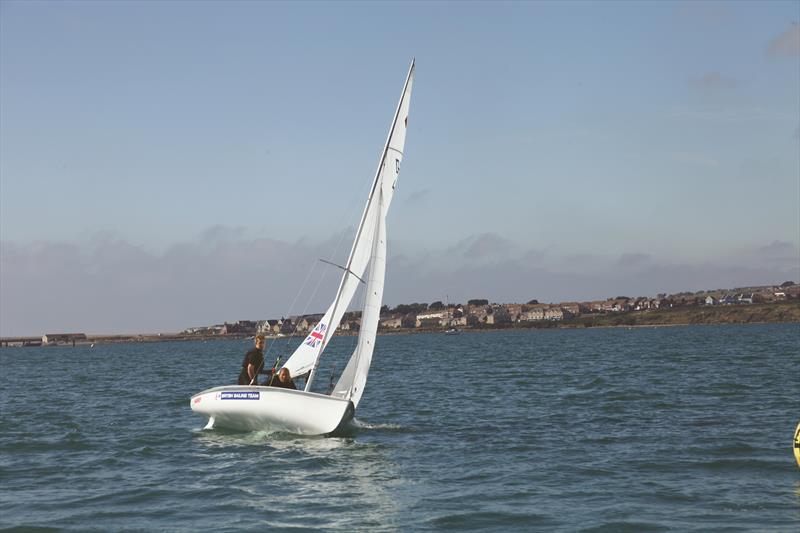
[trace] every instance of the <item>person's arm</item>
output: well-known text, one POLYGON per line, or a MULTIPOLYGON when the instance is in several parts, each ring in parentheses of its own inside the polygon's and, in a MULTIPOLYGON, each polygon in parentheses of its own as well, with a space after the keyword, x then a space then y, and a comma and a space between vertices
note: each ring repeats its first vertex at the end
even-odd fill
POLYGON ((252 385, 255 379, 256 375, 255 367, 252 363, 248 363, 247 370, 248 375, 250 378, 250 385, 252 385))

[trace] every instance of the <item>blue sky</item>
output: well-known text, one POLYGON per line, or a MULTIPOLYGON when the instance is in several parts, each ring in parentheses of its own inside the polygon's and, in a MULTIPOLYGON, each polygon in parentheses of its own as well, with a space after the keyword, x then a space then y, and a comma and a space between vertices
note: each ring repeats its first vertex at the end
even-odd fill
POLYGON ((494 301, 583 299, 779 282, 800 277, 800 2, 499 3, 17 2, 3 1, 0 12, 0 334, 40 334, 43 330, 118 331, 168 331, 199 324, 321 310, 331 296, 333 280, 289 309, 316 257, 342 258, 349 246, 334 244, 356 224, 408 63, 415 55, 417 70, 404 165, 390 219, 386 303, 484 297, 494 301))

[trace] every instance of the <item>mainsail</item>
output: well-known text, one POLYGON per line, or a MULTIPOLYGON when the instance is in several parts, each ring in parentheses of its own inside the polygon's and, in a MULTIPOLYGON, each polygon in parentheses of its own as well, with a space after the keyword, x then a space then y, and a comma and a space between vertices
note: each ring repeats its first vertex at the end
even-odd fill
POLYGON ((357 406, 362 394, 371 362, 379 319, 383 291, 386 260, 386 236, 384 218, 380 216, 377 222, 377 237, 374 241, 374 247, 369 277, 367 282, 365 303, 362 313, 361 327, 356 348, 332 392, 333 396, 348 398, 357 406))
POLYGON ((370 266, 360 332, 357 346, 333 391, 334 396, 349 398, 357 405, 363 391, 373 352, 383 292, 386 255, 386 241, 385 218, 394 193, 402 159, 408 121, 408 116, 414 69, 414 61, 412 60, 400 100, 383 150, 380 157, 373 183, 335 299, 312 331, 289 358, 284 366, 290 370, 292 376, 299 376, 310 373, 305 390, 310 390, 319 359, 352 300, 368 266, 370 266))

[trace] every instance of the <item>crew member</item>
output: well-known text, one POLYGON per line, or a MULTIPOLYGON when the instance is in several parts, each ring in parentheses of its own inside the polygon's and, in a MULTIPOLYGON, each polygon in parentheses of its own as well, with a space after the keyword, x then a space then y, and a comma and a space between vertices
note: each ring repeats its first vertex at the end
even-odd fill
POLYGON ((263 370, 264 364, 264 355, 263 351, 265 346, 265 336, 260 334, 254 338, 255 347, 246 353, 242 364, 242 368, 238 380, 238 385, 252 385, 256 384, 256 376, 263 370))
POLYGON ((271 386, 276 387, 296 390, 296 387, 293 381, 292 381, 289 369, 284 367, 279 371, 277 379, 272 379, 271 386))

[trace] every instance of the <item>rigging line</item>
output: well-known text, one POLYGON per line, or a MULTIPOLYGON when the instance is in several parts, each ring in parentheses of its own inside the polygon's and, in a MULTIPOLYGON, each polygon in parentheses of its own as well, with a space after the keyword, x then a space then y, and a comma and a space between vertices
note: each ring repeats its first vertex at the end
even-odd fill
MULTIPOLYGON (((320 277, 312 293, 307 300, 305 305, 300 315, 301 316, 305 315, 327 274, 326 272, 320 277)), ((331 258, 335 257, 341 247, 347 232, 343 230, 340 232, 339 239, 331 255, 331 258)), ((287 352, 293 336, 298 333, 299 323, 294 325, 294 329, 286 339, 285 346, 287 352)), ((301 289, 297 294, 294 301, 290 307, 290 311, 294 308, 294 305, 298 298, 311 274, 316 266, 317 262, 314 263, 301 289)), ((340 218, 340 224, 347 215, 347 211, 352 211, 352 209, 343 212, 342 216, 340 218)), ((331 264, 335 263, 323 260, 319 260, 331 264)), ((355 203, 356 198, 355 197, 351 203, 355 203)), ((287 316, 292 316, 290 312, 287 316)), ((270 349, 273 347, 270 344, 270 349)))
MULTIPOLYGON (((356 189, 350 201, 350 207, 343 210, 338 222, 337 226, 341 227, 344 221, 351 212, 350 218, 355 218, 358 212, 355 206, 360 202, 360 198, 363 197, 362 192, 356 189)), ((314 262, 299 290, 297 291, 286 316, 290 318, 294 307, 308 282, 316 266, 316 262, 314 262)), ((305 315, 327 274, 323 274, 319 279, 311 295, 306 302, 301 315, 305 315)), ((347 230, 342 230, 339 234, 338 240, 330 256, 331 261, 319 260, 335 265, 332 261, 340 250, 346 234, 347 230)), ((296 324, 294 329, 286 340, 285 347, 288 348, 291 342, 291 337, 299 331, 296 324)), ((372 181, 365 181, 364 190, 368 188, 372 181)), ((272 348, 275 343, 271 343, 265 356, 271 352, 272 348)))
MULTIPOLYGON (((320 277, 311 295, 307 300, 302 312, 302 315, 306 315, 305 314, 318 291, 321 285, 327 274, 328 273, 324 273, 320 277)), ((345 232, 341 232, 339 239, 333 252, 331 258, 337 253, 343 241, 345 232)), ((286 345, 288 347, 291 338, 287 338, 286 345)), ((297 325, 292 333, 292 335, 297 332, 297 325)), ((342 219, 347 215, 343 215, 342 219)), ((316 267, 316 262, 314 264, 316 267)))
POLYGON ((323 259, 319 259, 319 261, 336 267, 342 270, 343 270, 357 278, 361 283, 366 284, 362 277, 361 277, 351 270, 346 268, 345 267, 329 261, 323 259))
MULTIPOLYGON (((414 70, 415 61, 412 59, 400 98, 386 139, 372 183, 368 198, 357 229, 356 235, 347 260, 347 270, 351 269, 353 257, 363 229, 364 222, 373 200, 374 194, 380 180, 382 170, 386 164, 386 158, 404 100, 408 91, 414 70)), ((315 358, 313 367, 309 374, 307 382, 304 390, 309 390, 315 376, 321 355, 334 332, 330 327, 322 341, 322 345, 315 358)), ((340 302, 341 292, 347 277, 345 274, 341 279, 332 308, 331 317, 335 317, 340 302)))
MULTIPOLYGON (((314 262, 299 291, 297 292, 293 301, 289 308, 289 313, 285 316, 291 316, 291 312, 294 308, 294 306, 299 298, 316 266, 316 262, 314 262)), ((340 217, 338 225, 340 226, 349 213, 354 210, 353 206, 357 204, 358 198, 354 196, 350 203, 351 207, 348 209, 344 209, 340 217)), ((316 286, 311 296, 307 301, 303 309, 303 315, 307 311, 310 304, 317 292, 326 274, 323 274, 318 281, 316 286)), ((346 231, 342 231, 339 235, 339 238, 330 256, 332 261, 341 247, 346 231)), ((290 342, 290 338, 287 338, 286 346, 288 346, 290 342)), ((292 335, 297 332, 296 327, 292 334, 292 335)))
MULTIPOLYGON (((360 239, 366 217, 373 200, 375 192, 381 177, 381 173, 386 164, 386 158, 397 123, 404 99, 408 91, 409 84, 414 70, 415 61, 413 59, 406 78, 402 93, 396 109, 394 115, 386 141, 379 160, 365 208, 364 208, 354 241, 346 264, 347 268, 350 270, 356 247, 360 239)), ((343 277, 337 290, 337 295, 333 305, 333 311, 332 316, 335 316, 340 297, 340 294, 345 281, 345 277, 343 277)), ((322 349, 316 359, 314 367, 308 379, 313 380, 314 374, 321 354, 327 344, 327 335, 323 340, 322 349)))
MULTIPOLYGON (((356 217, 358 212, 353 206, 364 196, 358 190, 351 200, 351 207, 344 211, 339 221, 340 228, 348 213, 355 213, 356 217)), ((304 315, 320 288, 322 283, 328 274, 324 273, 319 279, 312 294, 307 301, 302 314, 304 315)), ((333 251, 330 256, 332 260, 338 253, 342 246, 345 237, 348 232, 344 228, 339 234, 339 239, 333 251)), ((350 270, 344 269, 348 272, 364 283, 363 279, 350 270)), ((371 182, 365 182, 362 190, 367 190, 371 186, 371 182)), ((335 263, 321 259, 318 260, 341 268, 343 268, 335 263)), ((327 345, 327 342, 321 349, 317 357, 318 361, 321 356, 323 351, 327 345)), ((291 339, 287 337, 286 344, 287 349, 291 339)), ((326 335, 332 335, 336 332, 329 331, 326 335)), ((298 331, 296 326, 293 334, 298 331)))
MULTIPOLYGON (((317 262, 314 262, 299 291, 297 292, 286 316, 290 317, 296 303, 299 298, 316 266, 317 262)), ((319 279, 312 293, 306 302, 301 315, 305 315, 326 276, 325 272, 319 279)), ((341 247, 347 232, 343 230, 339 233, 339 238, 330 256, 332 260, 336 255, 341 247)), ((339 218, 339 227, 342 224, 348 213, 354 211, 353 207, 359 199, 355 195, 351 201, 351 208, 344 210, 339 218)), ((292 338, 298 331, 298 324, 296 324, 294 329, 287 338, 284 346, 288 350, 292 338)), ((271 352, 272 348, 275 343, 271 343, 267 353, 271 352)))
MULTIPOLYGON (((302 284, 300 289, 295 295, 294 299, 289 307, 290 313, 307 283, 316 267, 316 263, 313 263, 307 274, 305 279, 302 284)), ((264 355, 266 361, 266 356, 270 354, 275 343, 274 342, 269 345, 266 353, 264 355)))
MULTIPOLYGON (((324 279, 325 275, 323 274, 317 284, 314 290, 308 299, 302 311, 298 316, 303 317, 305 316, 311 301, 313 300, 317 293, 323 279, 324 279)), ((299 320, 294 326, 294 328, 290 334, 286 339, 285 346, 288 348, 291 342, 291 340, 299 330, 299 320)))
MULTIPOLYGON (((343 210, 337 225, 341 228, 349 213, 351 219, 355 219, 358 215, 357 205, 361 203, 365 191, 369 191, 371 186, 373 185, 372 180, 364 180, 361 190, 356 189, 352 195, 349 208, 343 210)), ((342 246, 345 237, 348 233, 346 229, 342 229, 339 233, 339 238, 333 250, 329 256, 332 261, 335 258, 342 246)), ((305 314, 318 291, 327 274, 323 274, 319 279, 311 295, 308 299, 301 315, 305 314)), ((291 341, 291 337, 298 331, 296 326, 292 333, 287 337, 285 346, 288 348, 291 341)), ((295 296, 295 300, 290 307, 292 310, 310 275, 310 272, 299 293, 295 296)), ((339 266, 331 261, 320 259, 320 261, 339 266)), ((362 279, 350 270, 348 271, 361 280, 362 279)))
MULTIPOLYGON (((289 307, 287 317, 291 317, 294 307, 308 282, 313 272, 316 268, 318 262, 313 262, 311 268, 299 290, 296 294, 292 303, 289 307)), ((322 282, 327 274, 323 273, 320 277, 312 293, 308 299, 299 316, 304 316, 320 287, 322 282)), ((294 324, 294 328, 286 338, 285 347, 288 351, 292 338, 298 331, 299 324, 294 324)), ((333 253, 334 255, 341 246, 344 236, 344 232, 342 232, 333 253)), ((271 353, 272 347, 276 343, 272 342, 266 355, 271 353)), ((341 220, 347 215, 342 214, 341 220)))
MULTIPOLYGON (((350 201, 349 207, 343 210, 341 215, 337 224, 338 227, 342 227, 343 223, 348 216, 348 213, 353 220, 358 214, 357 206, 361 201, 363 195, 360 190, 356 190, 353 195, 350 201)), ((330 260, 328 261, 321 259, 319 260, 321 261, 336 265, 333 261, 341 248, 344 239, 347 234, 346 228, 340 231, 338 240, 333 250, 329 256, 330 260)), ((367 190, 371 184, 371 181, 366 181, 366 179, 362 190, 367 190)), ((318 282, 315 289, 315 293, 319 288, 324 278, 324 274, 318 282)), ((310 299, 306 306, 306 311, 310 303, 310 299)))

